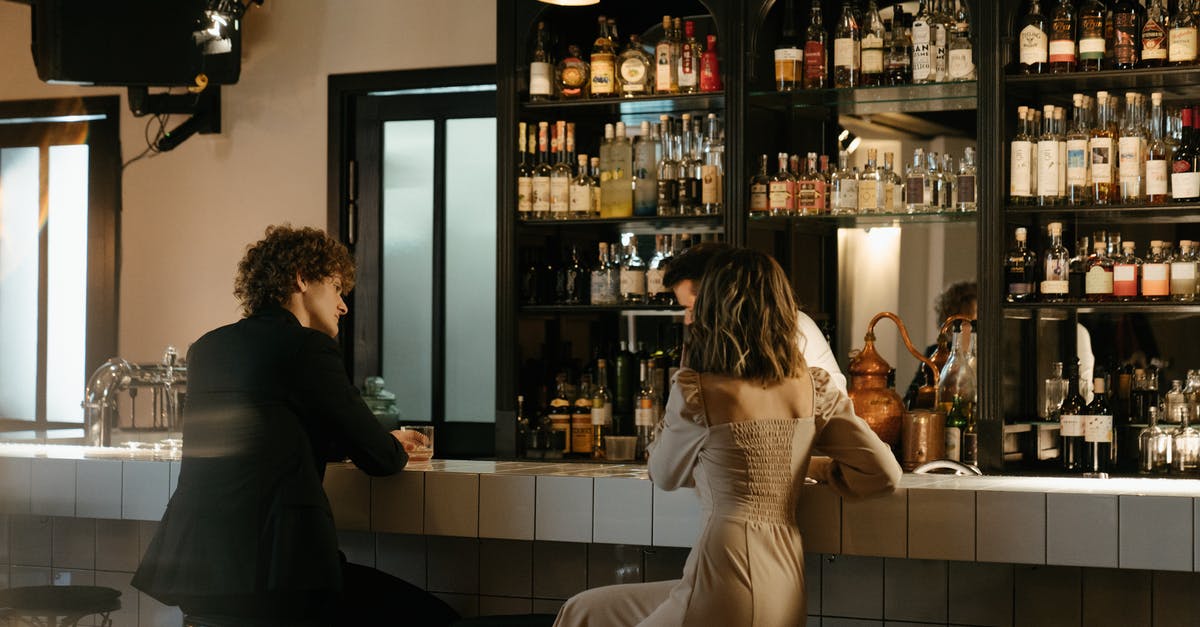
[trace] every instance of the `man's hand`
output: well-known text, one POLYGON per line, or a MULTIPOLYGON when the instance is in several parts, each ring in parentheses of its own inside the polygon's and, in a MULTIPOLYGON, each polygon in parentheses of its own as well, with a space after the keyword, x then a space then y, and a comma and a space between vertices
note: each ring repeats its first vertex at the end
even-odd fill
POLYGON ((430 443, 426 437, 419 432, 412 430, 393 430, 390 433, 403 446, 406 452, 411 452, 419 446, 428 447, 430 443))

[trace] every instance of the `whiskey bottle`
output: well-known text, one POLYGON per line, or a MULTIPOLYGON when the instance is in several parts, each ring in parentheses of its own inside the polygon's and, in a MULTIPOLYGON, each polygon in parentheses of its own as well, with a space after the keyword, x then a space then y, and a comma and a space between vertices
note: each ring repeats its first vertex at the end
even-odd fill
POLYGON ((577 395, 572 404, 571 423, 570 433, 571 441, 570 445, 571 457, 576 458, 591 458, 595 449, 594 432, 592 421, 592 414, 594 387, 590 374, 582 374, 577 395))
MULTIPOLYGON (((1104 377, 1094 377, 1093 382, 1093 400, 1084 409, 1084 475, 1092 477, 1107 478, 1113 464, 1113 415, 1107 399, 1104 377)), ((1200 440, 1200 432, 1196 436, 1200 440)))
POLYGON ((758 173, 751 179, 750 190, 750 215, 767 215, 770 213, 769 192, 770 176, 768 172, 768 156, 764 154, 760 158, 760 165, 758 173))
POLYGON ((573 177, 570 166, 567 161, 566 138, 566 121, 557 121, 555 132, 555 140, 551 147, 555 162, 550 175, 550 206, 551 218, 557 220, 564 220, 569 218, 569 200, 570 184, 573 177))
POLYGON ((921 213, 934 210, 930 206, 930 199, 926 195, 929 188, 928 181, 928 174, 924 165, 924 150, 920 148, 914 148, 912 165, 907 169, 905 183, 905 205, 907 213, 921 213))
POLYGON ((639 36, 633 33, 629 38, 629 43, 619 58, 617 75, 621 96, 626 97, 642 96, 650 93, 650 89, 653 84, 653 62, 643 50, 639 36))
POLYGON ((1146 202, 1150 204, 1162 204, 1166 202, 1168 197, 1168 147, 1164 138, 1163 125, 1162 92, 1153 92, 1151 96, 1151 107, 1149 123, 1149 139, 1145 156, 1144 173, 1146 202))
POLYGON ((542 220, 551 218, 551 176, 553 169, 549 161, 549 137, 548 122, 538 122, 538 148, 539 152, 538 163, 533 172, 531 183, 531 190, 532 218, 542 220))
POLYGON ((962 212, 977 211, 977 172, 974 159, 976 150, 972 147, 965 147, 962 161, 960 162, 959 171, 955 182, 956 198, 956 210, 962 212))
POLYGON ((1172 200, 1179 202, 1192 202, 1200 199, 1200 143, 1197 143, 1197 134, 1195 130, 1196 110, 1185 106, 1181 111, 1182 127, 1182 140, 1172 156, 1170 183, 1172 200))
POLYGON ((1112 9, 1112 20, 1114 36, 1112 48, 1114 69, 1132 69, 1139 66, 1141 48, 1139 40, 1142 32, 1141 25, 1141 12, 1144 8, 1135 0, 1119 0, 1112 9))
POLYGON ((1076 71, 1076 41, 1075 20, 1072 0, 1060 0, 1052 15, 1050 40, 1049 47, 1050 69, 1052 73, 1067 73, 1076 71))
MULTIPOLYGON (((678 215, 679 183, 681 165, 679 159, 679 139, 673 132, 670 118, 666 115, 660 115, 660 132, 662 156, 657 166, 657 215, 662 216, 669 216, 678 215)), ((752 212, 753 210, 753 193, 752 195, 752 212)))
POLYGON ((565 100, 575 100, 585 98, 589 95, 590 80, 588 63, 583 59, 580 48, 573 44, 568 46, 568 55, 559 61, 557 71, 559 97, 565 100))
POLYGON ((1142 265, 1142 297, 1148 301, 1167 301, 1170 293, 1170 266, 1169 261, 1162 253, 1163 242, 1159 240, 1151 240, 1151 252, 1142 265))
POLYGON ((1093 244, 1094 254, 1087 259, 1085 266, 1085 299, 1090 302, 1106 302, 1114 299, 1114 267, 1113 262, 1106 254, 1107 243, 1098 241, 1093 244))
POLYGON ((1050 24, 1046 17, 1042 14, 1040 0, 1031 0, 1029 8, 1021 22, 1021 28, 1018 34, 1018 51, 1019 71, 1024 74, 1040 74, 1048 71, 1048 48, 1050 24))
POLYGON ((613 409, 611 396, 607 387, 608 378, 607 359, 599 358, 597 362, 597 380, 592 391, 590 414, 592 434, 592 447, 591 456, 595 459, 601 459, 605 458, 604 438, 611 433, 613 422, 613 409))
POLYGON ((867 162, 858 182, 858 214, 876 214, 880 209, 882 197, 883 182, 876 164, 877 149, 872 148, 867 151, 867 162))
POLYGON ((860 71, 860 59, 861 31, 852 4, 851 0, 843 0, 841 15, 834 29, 834 88, 852 88, 860 86, 861 82, 860 71))
POLYGON ((796 21, 794 9, 794 0, 784 0, 782 31, 780 39, 774 51, 775 82, 777 91, 784 92, 790 92, 798 89, 802 86, 803 74, 803 45, 796 31, 796 21))
POLYGON ((1168 33, 1168 62, 1172 65, 1179 66, 1195 64, 1197 57, 1197 27, 1195 13, 1195 3, 1191 0, 1179 0, 1175 15, 1170 21, 1170 25, 1168 33))
POLYGON ((564 454, 570 452, 570 444, 571 402, 567 390, 566 375, 560 372, 556 378, 556 395, 550 401, 547 413, 550 419, 550 424, 549 442, 547 442, 547 457, 551 456, 552 451, 554 458, 560 458, 564 454))
POLYGON ((933 29, 932 16, 926 0, 921 0, 918 11, 914 18, 912 29, 912 60, 911 67, 913 84, 923 84, 933 82, 935 78, 935 51, 933 47, 933 29))
POLYGON ((770 178, 768 185, 768 208, 770 215, 781 216, 792 214, 794 201, 791 194, 794 187, 794 179, 788 171, 788 153, 778 153, 778 172, 770 178))
POLYGON ((633 216, 639 216, 648 217, 657 215, 657 195, 658 191, 657 180, 658 165, 656 161, 659 142, 651 130, 649 121, 642 121, 639 134, 633 144, 633 168, 632 172, 633 194, 633 216))
POLYGON ((1089 152, 1091 160, 1092 200, 1097 204, 1108 204, 1117 202, 1119 198, 1118 186, 1114 176, 1115 139, 1112 103, 1107 92, 1101 91, 1097 93, 1097 122, 1090 135, 1089 144, 1089 152))
POLYGON ((1102 64, 1105 54, 1105 26, 1106 6, 1099 0, 1085 0, 1079 5, 1077 17, 1079 32, 1078 51, 1080 71, 1098 71, 1102 68, 1102 64))
POLYGON ((1027 205, 1032 204, 1033 198, 1032 180, 1033 154, 1033 143, 1028 126, 1028 107, 1022 106, 1018 108, 1018 122, 1017 133, 1010 145, 1010 188, 1009 193, 1010 203, 1014 205, 1027 205))
POLYGON ((616 74, 616 65, 617 57, 613 41, 610 37, 608 27, 608 21, 602 14, 598 19, 598 33, 593 45, 590 57, 590 96, 596 98, 611 97, 617 95, 616 74))
POLYGON ((1164 4, 1164 0, 1149 0, 1141 30, 1140 38, 1141 50, 1141 67, 1161 67, 1167 62, 1168 54, 1168 38, 1167 23, 1168 14, 1164 4))
POLYGON ((577 157, 578 165, 578 174, 571 182, 569 190, 569 218, 574 219, 583 219, 590 218, 592 214, 591 202, 592 198, 592 180, 588 170, 588 155, 582 154, 577 157))
MULTIPOLYGON (((689 20, 683 23, 684 37, 681 42, 677 68, 677 80, 680 93, 695 93, 699 91, 699 74, 701 50, 700 45, 696 39, 694 22, 689 20)), ((676 31, 680 30, 680 18, 675 18, 674 23, 676 31)))
POLYGON ((1058 187, 1058 178, 1059 137, 1054 126, 1054 105, 1046 105, 1044 109, 1042 133, 1037 142, 1037 203, 1042 206, 1051 206, 1059 204, 1062 199, 1062 194, 1058 187))
POLYGON ((703 162, 701 169, 701 183, 699 213, 713 215, 721 213, 723 205, 724 187, 724 136, 717 117, 715 113, 709 113, 705 119, 706 127, 702 146, 703 162))
POLYGON ((1006 301, 1011 302, 1030 302, 1036 297, 1035 283, 1036 279, 1037 257, 1027 246, 1027 230, 1023 227, 1018 227, 1015 232, 1015 247, 1006 255, 1005 268, 1007 290, 1006 301))
POLYGON ((1121 245, 1124 253, 1119 259, 1114 260, 1113 269, 1113 294, 1118 301, 1127 302, 1137 300, 1140 292, 1140 281, 1142 260, 1134 255, 1136 243, 1132 241, 1122 241, 1121 245))
POLYGON ((861 31, 861 47, 860 51, 861 69, 861 84, 865 86, 876 86, 884 84, 884 45, 885 33, 883 21, 879 13, 876 0, 868 0, 867 7, 861 31))
POLYGON ((549 34, 544 22, 539 21, 530 65, 530 78, 529 87, 530 101, 541 101, 548 100, 553 97, 553 85, 554 67, 549 51, 549 34))
POLYGON ((532 180, 533 168, 527 157, 528 139, 526 133, 527 125, 524 121, 518 124, 519 161, 517 169, 517 208, 519 220, 529 220, 532 213, 532 180))
POLYGON ((806 37, 804 53, 804 73, 803 84, 805 89, 821 89, 826 87, 828 82, 827 34, 823 24, 823 18, 821 0, 813 0, 810 12, 810 22, 806 32, 806 37))
POLYGON ((1069 370, 1067 380, 1067 393, 1060 412, 1060 440, 1061 456, 1064 471, 1077 472, 1084 470, 1084 416, 1086 403, 1079 392, 1079 371, 1077 360, 1069 370))
POLYGON ((664 14, 662 22, 663 35, 655 46, 655 92, 659 94, 678 93, 679 89, 675 68, 677 64, 678 47, 672 26, 672 18, 664 14))
POLYGON ((1069 292, 1069 254, 1067 250, 1062 244, 1062 224, 1058 222, 1052 222, 1047 226, 1051 242, 1045 253, 1043 265, 1045 272, 1040 291, 1043 300, 1047 302, 1061 302, 1065 301, 1069 292))

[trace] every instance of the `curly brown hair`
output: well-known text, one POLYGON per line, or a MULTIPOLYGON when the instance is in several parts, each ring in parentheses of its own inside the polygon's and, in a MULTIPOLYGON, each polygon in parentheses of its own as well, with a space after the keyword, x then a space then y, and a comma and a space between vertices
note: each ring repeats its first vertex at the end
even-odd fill
POLYGON ((249 316, 265 307, 282 305, 296 290, 296 275, 306 281, 319 281, 335 275, 341 278, 343 295, 353 289, 355 278, 355 262, 345 246, 322 230, 308 227, 294 228, 285 224, 268 226, 263 239, 248 246, 245 256, 239 263, 234 285, 234 294, 240 302, 244 315, 249 316))
POLYGON ((953 315, 966 314, 978 300, 978 287, 975 281, 961 281, 953 284, 946 288, 937 298, 935 302, 935 311, 940 324, 953 315))

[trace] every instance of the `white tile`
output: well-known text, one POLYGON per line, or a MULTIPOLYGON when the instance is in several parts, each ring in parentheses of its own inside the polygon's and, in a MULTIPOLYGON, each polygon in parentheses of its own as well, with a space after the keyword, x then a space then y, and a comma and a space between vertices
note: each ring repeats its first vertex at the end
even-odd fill
POLYGON ((947 619, 947 562, 939 560, 885 559, 884 564, 884 618, 890 621, 936 622, 945 623, 947 619))
POLYGON ((1135 569, 1193 571, 1193 538, 1194 534, 1193 499, 1187 498, 1160 496, 1119 496, 1119 563, 1121 569, 1135 569))
POLYGON ((340 530, 364 532, 370 530, 371 488, 371 478, 352 464, 338 463, 327 465, 323 483, 333 514, 336 527, 340 530))
POLYGON ((30 512, 31 483, 31 460, 16 458, 0 458, 0 512, 11 514, 26 514, 30 512))
POLYGON ((52 581, 52 573, 50 567, 19 566, 14 565, 9 568, 9 582, 12 587, 38 586, 51 585, 52 581))
POLYGON ((948 596, 948 619, 952 624, 973 625, 992 627, 1011 627, 1013 623, 1014 566, 1010 564, 959 562, 948 562, 949 575, 948 596))
POLYGON ((1015 609, 1014 624, 1023 627, 1061 627, 1067 625, 1082 625, 1081 612, 1082 595, 1081 588, 1081 569, 1076 567, 1048 566, 1032 566, 1016 565, 1014 579, 1015 609))
POLYGON ((1200 587, 1200 574, 1194 573, 1164 572, 1155 572, 1152 576, 1153 595, 1152 604, 1152 624, 1158 626, 1181 627, 1189 627, 1200 624, 1200 595, 1196 594, 1200 587))
POLYGON ((424 528, 426 534, 471 537, 478 537, 479 475, 463 473, 442 473, 426 473, 425 488, 424 528))
POLYGON ((371 497, 370 510, 371 514, 370 529, 376 532, 410 534, 422 534, 424 529, 424 477, 430 473, 418 472, 401 472, 388 477, 374 477, 370 479, 371 497))
POLYGON ((532 541, 514 540, 481 539, 479 549, 479 594, 508 597, 530 597, 532 593, 533 559, 533 545, 532 541))
POLYGON ((76 465, 76 515, 82 517, 113 519, 120 519, 122 512, 122 462, 114 460, 79 460, 76 465))
POLYGON ((1044 564, 1046 560, 1045 542, 1046 528, 1046 494, 1031 492, 978 491, 976 495, 977 503, 977 557, 978 561, 1011 563, 1044 564))
POLYGON ((1051 493, 1047 495, 1047 564, 1114 568, 1118 566, 1118 503, 1116 495, 1098 495, 1051 493))
POLYGON ((975 492, 919 489, 909 489, 908 494, 908 554, 909 558, 944 560, 971 561, 975 560, 975 519, 976 513, 975 492))
POLYGON ((890 495, 862 500, 843 500, 842 535, 842 550, 843 554, 884 557, 907 557, 907 490, 899 489, 890 495))
POLYGON ((805 485, 799 492, 797 507, 797 523, 801 531, 805 550, 820 553, 837 554, 841 552, 841 534, 842 498, 827 484, 805 485))
POLYGON ((110 617, 114 627, 138 627, 139 595, 137 590, 130 585, 131 574, 122 572, 109 572, 98 570, 95 574, 96 585, 113 589, 121 593, 120 600, 121 608, 111 613, 110 617))
POLYGON ((821 576, 822 562, 826 559, 823 555, 806 551, 804 557, 804 571, 806 590, 807 614, 812 615, 821 615, 821 576))
POLYGON ((492 616, 528 614, 532 612, 532 600, 528 598, 499 597, 480 595, 479 600, 479 612, 481 616, 492 616))
POLYGON ((68 569, 96 569, 96 521, 92 519, 82 519, 58 517, 52 519, 51 565, 57 568, 68 569))
POLYGON ((883 619, 883 559, 878 557, 862 557, 839 555, 823 563, 822 570, 822 589, 821 610, 824 616, 873 619, 883 619))
POLYGON ((679 547, 690 548, 695 542, 701 530, 702 516, 698 497, 694 488, 684 488, 668 492, 655 487, 653 493, 653 512, 652 545, 657 546, 679 547))
POLYGON ((101 519, 96 521, 95 547, 96 569, 104 571, 116 571, 130 573, 136 570, 140 556, 137 521, 130 521, 101 519))
POLYGON ((373 568, 376 566, 376 534, 369 532, 337 530, 338 549, 344 554, 347 562, 373 568))
POLYGON ((22 515, 10 517, 10 559, 12 565, 50 567, 52 540, 52 521, 51 517, 22 515))
POLYGON ((428 580, 427 589, 436 592, 477 595, 479 591, 480 575, 479 567, 480 559, 479 539, 474 538, 430 536, 428 540, 427 564, 428 580))
POLYGON ((76 462, 72 460, 46 459, 33 459, 31 466, 31 488, 30 513, 54 516, 74 516, 76 505, 76 462))
POLYGON ((169 465, 161 462, 145 461, 124 461, 122 465, 122 481, 121 518, 148 521, 157 521, 161 519, 170 496, 170 472, 169 465))
POLYGON ((652 483, 643 479, 629 478, 595 478, 594 484, 593 535, 592 542, 601 543, 650 545, 652 540, 652 483))
POLYGON ((53 586, 95 586, 95 570, 68 569, 52 568, 51 573, 51 581, 53 586))
POLYGON ((422 535, 386 534, 376 534, 377 569, 424 589, 427 585, 427 537, 422 535))
POLYGON ((518 476, 482 474, 479 477, 479 537, 484 538, 519 540, 533 540, 535 524, 535 476, 518 476))
POLYGON ((536 493, 535 536, 536 540, 568 542, 592 542, 592 527, 593 479, 589 477, 539 476, 536 480, 536 493))
POLYGON ((580 543, 546 542, 533 542, 533 596, 538 599, 547 599, 564 600, 587 588, 587 545, 580 543))
POLYGON ((1082 622, 1089 627, 1124 627, 1132 625, 1150 625, 1152 614, 1151 589, 1152 572, 1139 570, 1085 568, 1082 572, 1082 622))

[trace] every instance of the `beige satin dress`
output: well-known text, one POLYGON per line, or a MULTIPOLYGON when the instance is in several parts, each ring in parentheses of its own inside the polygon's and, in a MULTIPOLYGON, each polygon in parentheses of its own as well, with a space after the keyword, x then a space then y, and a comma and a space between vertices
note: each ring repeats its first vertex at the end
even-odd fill
POLYGON ((796 500, 806 475, 828 483, 841 495, 852 498, 888 493, 896 486, 902 471, 888 448, 854 412, 849 398, 832 384, 827 371, 810 367, 809 375, 766 386, 748 381, 682 369, 675 378, 662 426, 651 450, 649 468, 652 481, 665 491, 693 485, 700 499, 704 523, 679 580, 609 586, 585 591, 569 599, 559 612, 555 627, 706 626, 769 627, 804 626, 806 614, 802 540, 796 524, 796 500), (809 460, 815 451, 829 457, 809 460))

